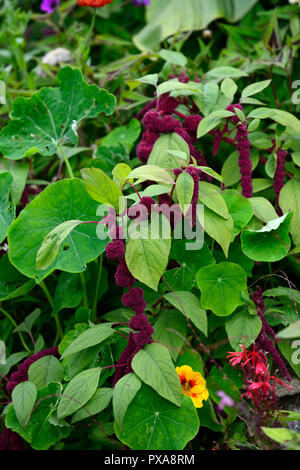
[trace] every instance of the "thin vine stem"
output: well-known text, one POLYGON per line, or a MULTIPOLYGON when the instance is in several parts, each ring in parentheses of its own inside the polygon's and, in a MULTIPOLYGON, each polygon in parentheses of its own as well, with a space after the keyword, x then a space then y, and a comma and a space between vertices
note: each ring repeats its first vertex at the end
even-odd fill
MULTIPOLYGON (((58 341, 63 338, 63 333, 61 324, 59 318, 59 313, 57 313, 54 317, 55 322, 56 326, 56 336, 54 342, 54 346, 57 345, 58 341)), ((54 303, 51 295, 44 281, 42 280, 39 284, 39 285, 43 291, 52 309, 53 309, 54 305, 54 303)))
POLYGON ((58 143, 58 147, 60 151, 62 156, 65 163, 68 174, 71 179, 74 179, 74 174, 68 158, 61 143, 58 143))
MULTIPOLYGON (((17 324, 10 314, 7 312, 1 307, 0 306, 0 310, 3 315, 12 323, 15 328, 19 327, 18 326, 17 324)), ((24 338, 22 334, 22 332, 18 331, 17 332, 19 336, 20 340, 22 343, 24 347, 27 351, 27 352, 31 353, 31 351, 27 345, 24 338)))
POLYGON ((97 317, 97 311, 98 297, 98 293, 100 285, 102 275, 103 259, 103 255, 101 254, 99 258, 98 265, 98 271, 96 285, 94 298, 92 310, 92 321, 95 321, 97 317))

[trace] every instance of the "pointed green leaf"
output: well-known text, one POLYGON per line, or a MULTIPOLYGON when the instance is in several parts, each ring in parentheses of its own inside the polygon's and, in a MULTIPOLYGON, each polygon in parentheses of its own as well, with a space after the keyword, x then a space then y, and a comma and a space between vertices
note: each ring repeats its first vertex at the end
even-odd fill
POLYGON ((162 397, 180 407, 182 401, 181 386, 179 378, 174 366, 167 348, 157 343, 151 343, 153 344, 148 344, 135 355, 132 362, 132 368, 139 378, 145 383, 153 388, 162 397))
POLYGON ((137 393, 140 389, 142 385, 140 380, 137 375, 133 373, 129 373, 118 380, 113 390, 113 407, 114 417, 117 424, 120 429, 123 424, 124 417, 129 406, 132 401, 137 393))
POLYGON ((69 383, 65 389, 63 393, 57 409, 57 415, 60 420, 72 414, 84 406, 92 397, 95 393, 97 388, 100 376, 101 368, 93 368, 84 371, 79 374, 72 379, 69 383))

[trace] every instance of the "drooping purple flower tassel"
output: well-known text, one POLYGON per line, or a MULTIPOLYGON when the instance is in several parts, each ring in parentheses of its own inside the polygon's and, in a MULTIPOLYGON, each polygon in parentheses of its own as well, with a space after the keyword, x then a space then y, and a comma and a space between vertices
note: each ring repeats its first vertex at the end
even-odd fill
POLYGON ((255 342, 259 349, 269 352, 275 363, 287 381, 291 381, 290 375, 281 357, 277 351, 272 341, 268 335, 270 335, 274 340, 276 336, 275 333, 266 320, 264 315, 265 307, 262 295, 262 290, 260 286, 258 286, 257 290, 253 293, 252 298, 256 305, 258 315, 261 319, 262 323, 262 328, 260 333, 255 342))
POLYGON ((284 166, 285 160, 287 153, 287 151, 282 150, 280 146, 277 150, 277 164, 275 173, 274 178, 274 188, 276 199, 277 212, 281 217, 282 213, 281 209, 279 206, 279 197, 282 187, 283 189, 284 183, 284 166))
POLYGON ((246 123, 241 123, 238 127, 236 136, 237 144, 237 148, 239 156, 239 164, 241 176, 241 180, 242 192, 243 196, 250 199, 253 195, 252 176, 251 178, 252 170, 252 164, 250 156, 250 148, 251 144, 248 138, 248 132, 246 123))
POLYGON ((17 371, 11 374, 10 379, 7 383, 6 388, 9 394, 11 394, 13 390, 19 383, 24 382, 28 380, 28 372, 30 365, 39 359, 45 356, 51 355, 59 358, 58 347, 53 347, 48 349, 40 351, 40 352, 33 355, 28 358, 22 363, 18 367, 17 371))
POLYGON ((134 357, 145 345, 153 342, 151 337, 154 331, 154 329, 148 321, 148 317, 144 313, 146 307, 146 303, 143 297, 144 293, 143 289, 138 287, 128 290, 130 291, 122 296, 122 301, 125 306, 132 309, 136 314, 131 319, 128 326, 135 331, 139 331, 136 333, 130 332, 127 345, 120 357, 117 365, 113 380, 113 387, 119 379, 132 371, 131 363, 134 357))

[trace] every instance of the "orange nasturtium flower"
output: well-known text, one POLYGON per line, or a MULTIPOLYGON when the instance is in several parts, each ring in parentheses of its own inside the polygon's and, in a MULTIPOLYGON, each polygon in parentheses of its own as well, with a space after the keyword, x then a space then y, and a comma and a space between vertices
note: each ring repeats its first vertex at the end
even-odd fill
POLYGON ((81 6, 98 7, 102 7, 112 2, 112 0, 77 0, 78 5, 81 6))
POLYGON ((203 407, 203 400, 207 400, 209 396, 209 393, 206 387, 206 382, 204 378, 200 372, 194 372, 192 368, 188 364, 180 367, 176 367, 176 371, 180 379, 181 384, 182 392, 185 396, 189 396, 192 400, 196 408, 200 408, 203 407))

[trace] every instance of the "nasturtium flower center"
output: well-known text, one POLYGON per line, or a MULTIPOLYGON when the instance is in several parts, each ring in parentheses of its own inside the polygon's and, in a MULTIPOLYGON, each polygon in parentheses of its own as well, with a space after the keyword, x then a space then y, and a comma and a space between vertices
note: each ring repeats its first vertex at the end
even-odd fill
POLYGON ((195 406, 195 407, 199 408, 203 407, 203 400, 207 400, 209 396, 209 393, 206 387, 206 382, 204 378, 200 372, 194 372, 190 366, 185 365, 175 368, 180 380, 182 392, 185 396, 189 396, 192 400, 195 406))

